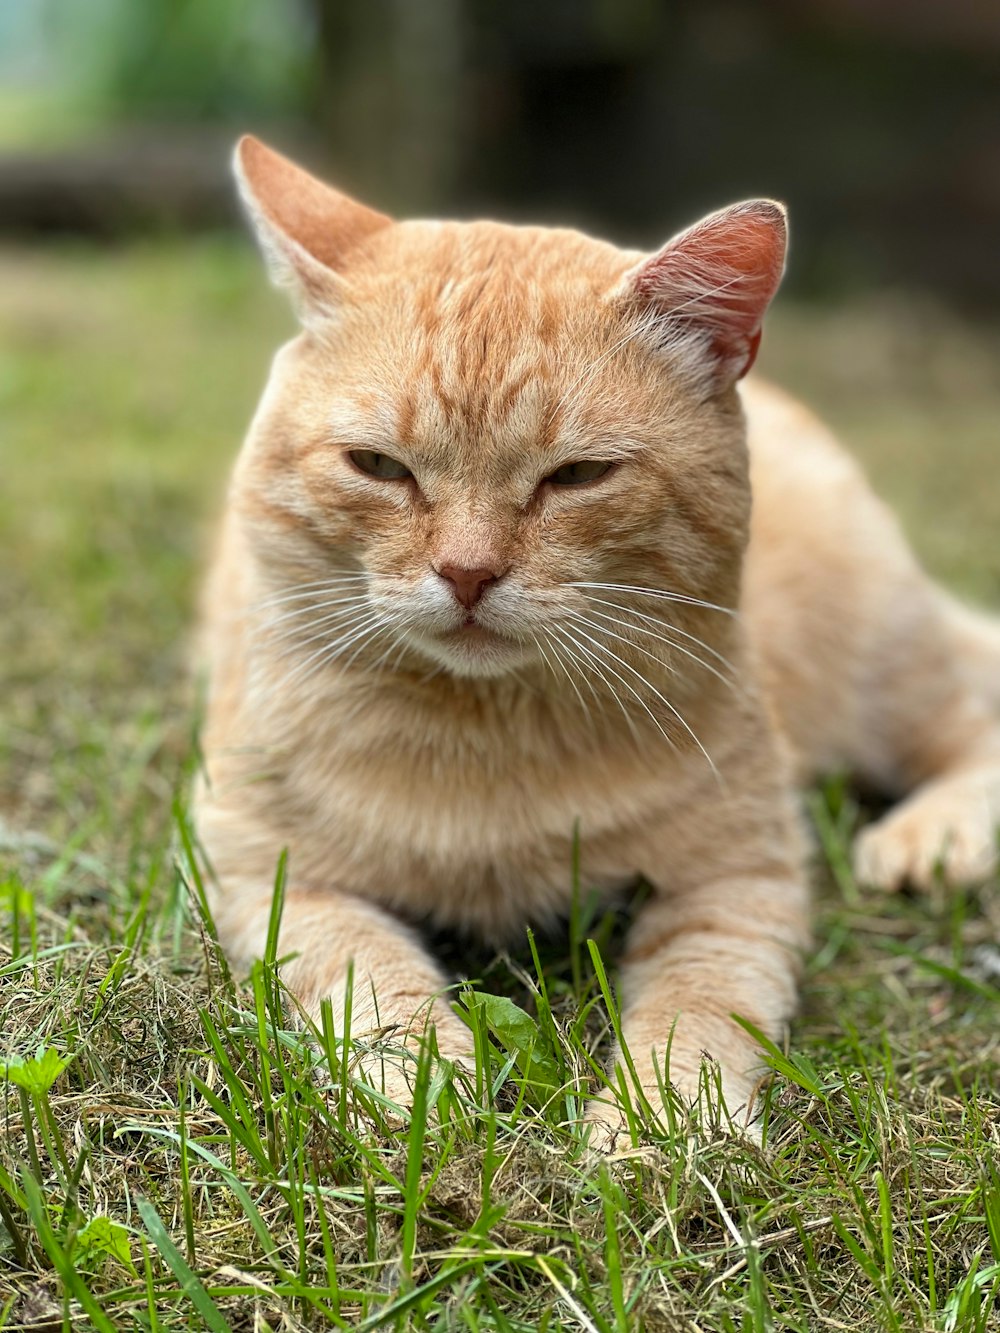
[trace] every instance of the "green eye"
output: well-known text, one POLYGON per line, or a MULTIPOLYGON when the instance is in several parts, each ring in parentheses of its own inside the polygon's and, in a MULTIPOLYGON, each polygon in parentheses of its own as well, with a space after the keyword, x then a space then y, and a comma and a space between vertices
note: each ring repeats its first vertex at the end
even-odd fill
POLYGON ((366 475, 383 480, 400 480, 413 476, 408 468, 398 460, 387 454, 369 450, 352 450, 347 454, 356 467, 366 475))
POLYGON ((594 481, 604 476, 611 470, 612 466, 610 462, 595 460, 585 460, 577 462, 565 464, 544 479, 555 485, 564 486, 577 485, 594 481))

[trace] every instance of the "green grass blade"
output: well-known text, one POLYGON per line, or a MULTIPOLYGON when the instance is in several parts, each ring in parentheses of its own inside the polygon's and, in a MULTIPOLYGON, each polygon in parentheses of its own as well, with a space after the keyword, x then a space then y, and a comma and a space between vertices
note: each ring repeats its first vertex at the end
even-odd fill
POLYGON ((184 1259, 152 1204, 146 1198, 138 1198, 137 1203, 139 1212, 150 1238, 166 1264, 177 1280, 181 1289, 189 1298, 212 1333, 232 1333, 231 1327, 205 1289, 200 1280, 184 1259))
POLYGON ((77 1301, 92 1322, 99 1333, 116 1333, 116 1326, 106 1316, 60 1243, 51 1223, 47 1206, 40 1187, 28 1171, 23 1171, 22 1184, 29 1215, 44 1250, 59 1276, 68 1295, 77 1301))
MULTIPOLYGON (((261 1245, 264 1255, 275 1271, 286 1281, 294 1281, 294 1276, 280 1261, 276 1244, 246 1187, 235 1174, 207 1147, 195 1140, 188 1138, 187 1143, 188 1151, 200 1157, 217 1171, 239 1202, 261 1245)), ((139 1132, 148 1136, 158 1137, 180 1146, 180 1137, 177 1132, 155 1126, 138 1126, 126 1124, 117 1133, 139 1132)))
POLYGON ((454 1283, 465 1274, 481 1266, 483 1261, 479 1255, 458 1261, 444 1268, 433 1278, 393 1300, 357 1325, 357 1333, 367 1333, 371 1330, 390 1324, 400 1327, 399 1321, 401 1316, 422 1305, 441 1290, 454 1283))

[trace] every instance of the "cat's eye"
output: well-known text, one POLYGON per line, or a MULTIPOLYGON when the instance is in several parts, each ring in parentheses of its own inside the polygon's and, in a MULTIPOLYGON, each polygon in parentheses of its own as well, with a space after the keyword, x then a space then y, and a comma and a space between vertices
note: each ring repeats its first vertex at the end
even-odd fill
POLYGON ((597 480, 609 473, 614 465, 610 462, 598 460, 584 460, 562 465, 544 479, 548 482, 560 486, 578 485, 597 480))
POLYGON ((367 475, 382 480, 400 480, 410 478, 413 474, 402 462, 387 454, 370 450, 350 450, 348 456, 357 468, 367 475))

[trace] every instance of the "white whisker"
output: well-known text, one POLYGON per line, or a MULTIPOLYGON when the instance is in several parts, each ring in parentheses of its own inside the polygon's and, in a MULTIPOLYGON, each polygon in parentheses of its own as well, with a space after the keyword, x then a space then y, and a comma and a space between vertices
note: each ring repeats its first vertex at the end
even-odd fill
POLYGON ((597 689, 587 672, 583 669, 586 664, 584 660, 573 655, 565 643, 560 644, 550 637, 550 641, 554 651, 559 651, 561 646, 561 652, 567 654, 571 666, 576 665, 580 670, 580 678, 586 686, 591 696, 600 709, 602 705, 602 701, 597 689))
MULTIPOLYGON (((579 690, 573 677, 561 656, 557 651, 556 646, 549 634, 544 633, 555 660, 580 703, 581 707, 589 722, 593 725, 594 719, 589 707, 579 690)), ((548 655, 537 636, 532 635, 532 640, 545 663, 554 676, 558 677, 548 655)))
MULTIPOLYGON (((679 722, 703 755, 717 780, 722 783, 716 765, 700 740, 680 712, 642 673, 625 661, 609 647, 580 630, 581 634, 599 650, 630 672, 652 692, 679 722)), ((613 672, 636 697, 652 719, 666 739, 670 739, 641 696, 611 667, 606 664, 608 670, 613 672)), ((575 619, 585 619, 573 612, 575 619)))
MULTIPOLYGON (((385 623, 376 626, 368 636, 368 640, 375 635, 389 630, 393 624, 399 623, 396 617, 389 618, 383 615, 381 620, 385 623)), ((363 639, 356 647, 354 651, 344 664, 345 669, 351 665, 366 645, 367 639, 363 639)))
POLYGON ((388 646, 375 662, 369 668, 373 671, 382 669, 387 659, 394 649, 398 649, 395 661, 384 669, 392 670, 397 666, 407 643, 405 630, 400 630, 392 639, 388 646))
POLYGON ((602 705, 601 697, 589 675, 582 668, 587 664, 575 654, 565 640, 552 637, 557 626, 543 627, 543 632, 552 649, 562 663, 564 655, 570 666, 580 668, 579 675, 598 707, 602 705))
MULTIPOLYGON (((330 651, 325 652, 323 657, 316 660, 308 671, 298 679, 299 686, 316 677, 324 670, 339 658, 342 654, 356 640, 352 638, 349 642, 342 645, 334 645, 330 651)), ((380 625, 368 626, 355 637, 361 638, 361 647, 366 646, 376 634, 382 631, 380 625)))
POLYGON ((580 678, 586 686, 591 696, 600 709, 602 701, 597 689, 587 672, 583 669, 586 664, 584 660, 573 654, 568 645, 563 641, 558 641, 552 637, 551 629, 546 629, 545 632, 554 652, 558 654, 561 659, 565 653, 571 667, 575 666, 579 668, 580 678))
POLYGON ((616 690, 605 674, 602 665, 595 655, 577 640, 567 626, 552 626, 552 629, 559 637, 571 659, 584 664, 583 654, 588 659, 592 670, 596 673, 618 705, 637 744, 641 746, 643 739, 624 703, 616 690))
POLYGON ((690 595, 637 586, 595 582, 571 581, 564 586, 632 593, 690 605, 704 609, 715 611, 732 616, 738 616, 738 611, 732 608, 721 606, 690 595))
MULTIPOLYGON (((737 688, 735 681, 721 672, 696 653, 662 634, 658 634, 642 626, 633 625, 626 621, 591 609, 591 615, 637 633, 646 635, 657 640, 694 661, 711 674, 729 689, 733 690, 737 688)), ((674 667, 662 662, 655 654, 626 636, 618 634, 611 630, 604 631, 666 667, 672 672, 676 671, 674 667)), ((602 628, 578 613, 572 612, 574 616, 587 620, 596 631, 601 632, 602 628)), ((669 630, 674 627, 666 626, 669 630)))
POLYGON ((374 609, 367 605, 348 612, 333 613, 302 627, 302 630, 317 630, 318 632, 301 637, 299 633, 288 631, 277 637, 289 645, 293 650, 324 639, 329 642, 334 631, 344 632, 362 619, 374 609))
MULTIPOLYGON (((533 634, 530 636, 537 651, 548 669, 553 676, 558 678, 558 674, 552 664, 552 662, 542 645, 539 638, 533 634)), ((562 671, 565 675, 565 666, 562 664, 562 671)), ((579 696, 582 705, 582 696, 579 696)), ((576 689, 575 683, 571 682, 576 689)))
POLYGON ((361 623, 354 622, 345 640, 343 633, 339 638, 329 640, 319 649, 310 654, 298 667, 285 677, 282 683, 286 686, 309 678, 356 642, 358 638, 370 633, 384 618, 381 612, 371 611, 368 616, 361 619, 361 623))
MULTIPOLYGON (((368 593, 361 593, 342 598, 307 604, 262 622, 260 629, 269 632, 277 625, 306 617, 315 612, 324 611, 331 607, 342 607, 368 603, 368 593)), ((304 627, 307 629, 343 613, 334 611, 330 615, 311 622, 304 627)), ((297 634, 298 630, 293 627, 285 632, 290 636, 297 634)))
MULTIPOLYGON (((607 684, 607 678, 603 674, 602 668, 612 674, 630 693, 649 716, 657 730, 672 748, 676 748, 673 741, 646 702, 628 680, 606 661, 602 662, 591 649, 573 638, 579 651, 585 654, 607 684)), ((580 631, 584 638, 607 655, 621 662, 612 651, 588 635, 584 631, 580 631)), ((639 673, 634 672, 644 683, 649 684, 639 673)))
POLYGON ((307 599, 326 591, 334 592, 339 590, 344 583, 368 582, 368 576, 363 574, 339 576, 296 585, 264 598, 251 605, 252 610, 262 609, 291 601, 307 599))
MULTIPOLYGON (((621 603, 598 597, 588 596, 586 600, 589 607, 594 603, 606 606, 639 620, 655 625, 659 628, 681 636, 701 648, 737 677, 739 673, 733 665, 726 657, 697 636, 672 623, 622 605, 621 603)), ((601 613, 593 612, 596 616, 601 613)), ((634 627, 640 631, 639 626, 634 627)))
POLYGON ((284 685, 300 684, 311 678, 338 657, 360 638, 370 632, 378 622, 376 617, 370 621, 353 628, 352 632, 342 639, 329 641, 313 653, 284 679, 284 685))

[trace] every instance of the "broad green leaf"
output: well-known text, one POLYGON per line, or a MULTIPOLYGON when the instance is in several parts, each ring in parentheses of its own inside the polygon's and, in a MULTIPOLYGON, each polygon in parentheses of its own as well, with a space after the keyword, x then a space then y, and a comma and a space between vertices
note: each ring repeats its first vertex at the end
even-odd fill
POLYGON ((137 1274, 131 1253, 128 1228, 104 1215, 100 1214, 91 1218, 75 1236, 72 1251, 72 1259, 82 1268, 91 1269, 103 1266, 104 1260, 110 1257, 115 1259, 131 1272, 137 1274))
POLYGON ((536 1022, 523 1010, 507 997, 474 991, 468 999, 482 1008, 490 1031, 507 1051, 515 1056, 517 1066, 524 1078, 535 1088, 541 1091, 557 1089, 562 1082, 558 1065, 554 1059, 544 1048, 544 1040, 536 1022))
POLYGON ((38 1047, 35 1057, 26 1059, 20 1056, 10 1057, 0 1065, 0 1077, 24 1089, 33 1096, 41 1096, 48 1092, 58 1077, 69 1064, 72 1058, 60 1056, 53 1048, 47 1048, 43 1045, 38 1047))

